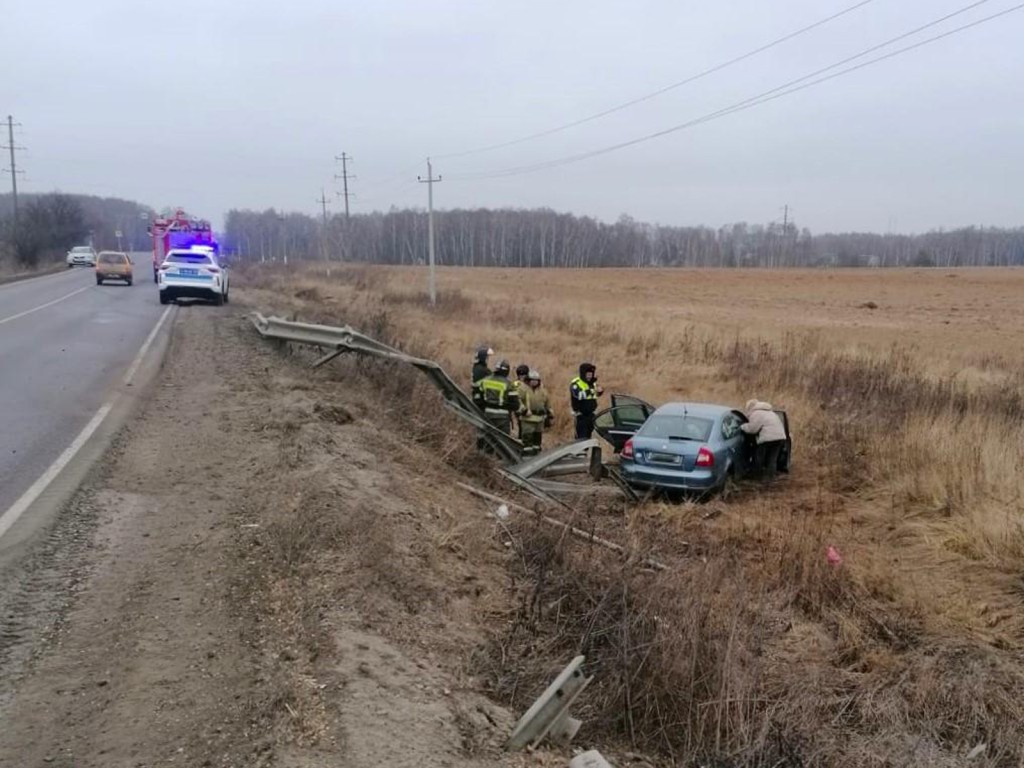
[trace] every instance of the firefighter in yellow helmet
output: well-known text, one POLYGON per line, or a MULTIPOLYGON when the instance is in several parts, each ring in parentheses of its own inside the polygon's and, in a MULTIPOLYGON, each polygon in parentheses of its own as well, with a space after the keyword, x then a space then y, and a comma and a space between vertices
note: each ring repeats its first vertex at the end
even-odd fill
POLYGON ((550 406, 550 399, 547 391, 543 388, 540 373, 535 370, 530 370, 526 377, 526 384, 521 388, 520 423, 521 437, 524 447, 524 455, 529 456, 538 454, 541 450, 543 432, 545 428, 550 427, 553 421, 553 413, 550 406))

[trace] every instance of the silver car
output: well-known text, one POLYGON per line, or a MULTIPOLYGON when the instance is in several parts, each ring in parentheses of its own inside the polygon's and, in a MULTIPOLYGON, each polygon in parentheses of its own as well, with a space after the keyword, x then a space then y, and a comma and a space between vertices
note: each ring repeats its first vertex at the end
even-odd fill
POLYGON ((90 246, 75 246, 66 254, 66 264, 68 268, 79 266, 86 266, 93 267, 96 265, 97 257, 96 251, 90 246))
MULTIPOLYGON (((670 403, 656 408, 632 396, 612 395, 612 407, 596 415, 596 431, 620 454, 620 469, 623 479, 633 487, 659 491, 678 491, 708 494, 722 491, 731 479, 738 479, 749 473, 753 464, 756 442, 739 428, 748 419, 741 411, 722 405, 699 403, 670 403)), ((779 458, 778 471, 789 472, 792 450, 788 418, 784 411, 777 411, 785 427, 787 439, 779 458)))

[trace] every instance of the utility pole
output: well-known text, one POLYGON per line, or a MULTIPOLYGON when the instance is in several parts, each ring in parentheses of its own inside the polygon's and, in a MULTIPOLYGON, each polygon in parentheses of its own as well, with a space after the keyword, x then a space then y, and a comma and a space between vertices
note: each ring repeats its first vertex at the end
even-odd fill
POLYGON ((339 160, 342 162, 343 172, 340 176, 335 174, 335 180, 341 179, 343 182, 343 195, 345 203, 345 215, 347 221, 350 215, 349 208, 349 202, 350 194, 348 190, 348 181, 350 178, 355 179, 355 175, 349 175, 347 171, 347 161, 354 159, 343 152, 341 156, 335 156, 335 161, 339 160))
POLYGON ((327 205, 328 201, 326 197, 324 187, 321 190, 321 197, 316 202, 320 203, 322 207, 322 216, 324 228, 326 229, 327 223, 327 205))
POLYGON ((327 237, 328 228, 327 207, 327 200, 324 188, 321 188, 321 198, 316 201, 322 205, 322 250, 324 261, 328 260, 327 237))
POLYGON ((783 266, 788 265, 789 245, 788 228, 789 216, 788 216, 790 208, 788 204, 784 204, 784 218, 782 236, 782 256, 781 260, 783 266))
POLYGON ((430 159, 427 157, 427 178, 417 177, 419 183, 426 183, 428 187, 428 226, 429 248, 429 283, 430 301, 432 306, 436 305, 435 247, 435 237, 433 203, 433 184, 442 180, 441 176, 434 178, 430 159))
POLYGON ((17 174, 23 172, 17 170, 16 161, 16 151, 24 150, 24 147, 20 147, 15 144, 14 137, 14 127, 19 124, 14 123, 13 117, 9 115, 7 118, 8 136, 9 143, 4 148, 9 149, 10 155, 10 168, 12 191, 13 214, 12 221, 12 234, 15 241, 17 238, 18 216, 18 203, 17 174))

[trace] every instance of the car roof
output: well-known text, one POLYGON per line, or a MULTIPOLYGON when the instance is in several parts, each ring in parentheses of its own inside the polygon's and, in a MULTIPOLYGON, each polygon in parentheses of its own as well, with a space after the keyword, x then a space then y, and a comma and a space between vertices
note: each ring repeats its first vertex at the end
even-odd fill
POLYGON ((185 255, 197 257, 207 257, 216 258, 216 253, 211 250, 202 249, 180 248, 168 250, 165 257, 173 255, 185 255))
POLYGON ((715 418, 735 410, 731 407, 718 404, 679 402, 671 402, 663 405, 657 409, 653 415, 677 416, 690 415, 703 418, 715 418))
POLYGON ((127 256, 127 253, 123 252, 115 251, 101 251, 99 255, 110 255, 127 256))

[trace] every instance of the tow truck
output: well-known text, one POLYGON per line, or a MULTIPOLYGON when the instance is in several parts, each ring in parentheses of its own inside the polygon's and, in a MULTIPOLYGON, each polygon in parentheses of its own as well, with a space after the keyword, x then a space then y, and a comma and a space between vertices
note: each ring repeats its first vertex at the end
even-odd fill
POLYGON ((158 283, 160 266, 170 250, 195 248, 202 250, 211 250, 215 255, 219 253, 218 244, 214 238, 210 222, 190 216, 183 209, 177 208, 172 215, 159 217, 154 220, 148 230, 153 240, 153 283, 158 283))

